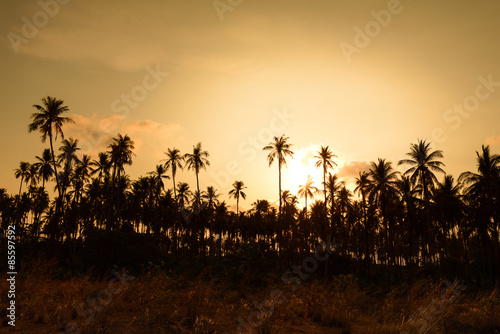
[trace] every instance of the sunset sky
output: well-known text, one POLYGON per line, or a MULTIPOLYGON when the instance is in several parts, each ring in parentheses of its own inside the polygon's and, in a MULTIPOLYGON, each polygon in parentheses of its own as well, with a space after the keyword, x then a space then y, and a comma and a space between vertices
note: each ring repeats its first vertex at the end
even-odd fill
MULTIPOLYGON (((462 171, 475 170, 475 152, 488 143, 495 154, 500 151, 500 2, 452 0, 442 1, 419 0, 385 1, 319 0, 308 1, 288 0, 183 0, 107 1, 85 0, 20 0, 0 2, 2 40, 0 50, 1 61, 0 92, 2 104, 0 127, 0 187, 17 194, 19 182, 13 175, 20 161, 34 162, 48 144, 41 144, 39 133, 27 133, 33 106, 48 95, 63 99, 76 123, 63 128, 65 136, 78 139, 83 152, 96 158, 98 152, 107 150, 111 137, 127 133, 135 142, 134 164, 125 170, 134 179, 153 170, 168 148, 176 147, 187 154, 198 141, 210 154, 211 166, 199 175, 202 188, 213 184, 231 206, 235 202, 226 195, 235 179, 244 181, 248 198, 239 204, 247 210, 256 199, 278 200, 277 164, 269 168, 263 148, 275 136, 287 135, 297 156, 283 172, 283 188, 295 192, 311 173, 316 186, 321 188, 320 172, 314 170, 314 155, 321 145, 329 145, 338 156, 338 176, 349 182, 378 158, 386 158, 396 166, 417 139, 430 139, 433 148, 444 150, 446 171, 457 178, 462 171)), ((193 172, 183 171, 175 179, 196 186, 193 172)))

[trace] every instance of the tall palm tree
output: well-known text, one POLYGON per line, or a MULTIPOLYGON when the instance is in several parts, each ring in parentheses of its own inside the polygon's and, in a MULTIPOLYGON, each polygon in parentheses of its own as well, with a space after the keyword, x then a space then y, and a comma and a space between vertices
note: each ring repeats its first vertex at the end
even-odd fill
POLYGON ((314 198, 314 193, 318 191, 318 188, 314 186, 313 185, 314 182, 310 176, 308 174, 306 183, 304 185, 300 185, 298 193, 299 197, 304 198, 305 198, 305 205, 304 209, 307 217, 307 199, 310 198, 314 198))
MULTIPOLYGON (((200 193, 199 184, 199 173, 200 169, 206 169, 206 166, 210 166, 210 163, 208 159, 209 155, 208 151, 203 151, 201 145, 201 141, 195 146, 193 146, 193 153, 186 153, 184 156, 188 170, 194 170, 196 175, 197 185, 197 192, 200 193)), ((198 199, 198 208, 201 204, 199 198, 198 199)))
POLYGON ((212 210, 218 203, 218 198, 220 195, 217 191, 213 186, 208 186, 206 191, 202 193, 201 197, 206 200, 207 204, 209 210, 212 210))
POLYGON ((366 196, 368 192, 371 183, 369 178, 369 174, 364 171, 359 172, 358 176, 355 181, 356 187, 354 190, 355 193, 361 194, 362 206, 362 218, 364 230, 363 237, 365 252, 365 266, 369 274, 370 253, 368 243, 368 235, 370 229, 368 225, 368 221, 366 213, 366 196))
MULTIPOLYGON (((495 154, 491 154, 489 146, 482 146, 482 153, 476 152, 477 158, 477 165, 478 173, 468 171, 461 174, 458 181, 464 185, 464 194, 473 207, 476 218, 474 224, 480 235, 483 244, 486 244, 489 239, 488 232, 488 226, 498 218, 498 208, 500 204, 500 156, 495 154)), ((494 231, 497 229, 493 227, 490 229, 494 231)))
POLYGON ((37 156, 36 157, 36 158, 38 162, 34 163, 37 165, 39 176, 42 181, 42 188, 46 187, 45 186, 45 182, 47 181, 54 175, 54 171, 51 165, 52 161, 50 149, 44 149, 44 150, 41 157, 37 156))
POLYGON ((281 215, 282 208, 281 187, 281 170, 282 166, 286 166, 286 157, 293 157, 294 152, 290 150, 291 144, 287 143, 289 138, 284 135, 278 137, 274 135, 273 141, 263 148, 264 151, 270 151, 267 157, 269 165, 270 167, 276 158, 278 160, 279 180, 279 215, 281 215))
POLYGON ((409 175, 412 182, 419 185, 424 206, 424 210, 425 226, 423 227, 425 243, 429 246, 430 240, 430 230, 431 226, 430 211, 430 200, 433 192, 438 181, 434 173, 435 172, 439 172, 445 174, 445 172, 442 168, 444 164, 436 159, 443 158, 443 154, 441 150, 431 151, 430 144, 423 140, 418 140, 417 144, 411 144, 410 148, 410 152, 407 153, 408 159, 399 160, 398 165, 409 165, 410 167, 403 175, 409 175))
POLYGON ((165 166, 161 164, 157 164, 154 172, 151 172, 147 173, 152 176, 156 194, 157 194, 157 198, 160 195, 162 190, 164 190, 164 184, 163 179, 169 179, 169 176, 165 174, 167 170, 165 166))
POLYGON ((169 148, 167 152, 163 152, 167 155, 167 159, 164 159, 166 168, 171 168, 174 192, 174 198, 176 199, 177 197, 175 180, 175 176, 178 168, 182 169, 183 168, 182 163, 184 159, 184 157, 180 154, 180 150, 176 148, 171 149, 169 148))
POLYGON ((22 184, 27 177, 28 177, 29 173, 30 164, 27 162, 20 162, 20 167, 17 169, 15 169, 15 175, 16 179, 21 178, 20 186, 19 191, 19 198, 21 194, 22 184))
POLYGON ((189 198, 192 194, 191 189, 190 191, 189 186, 187 183, 183 182, 179 182, 177 186, 178 192, 178 199, 180 207, 183 208, 185 203, 189 203, 189 198))
POLYGON ((63 105, 64 102, 53 97, 48 96, 42 99, 42 105, 33 105, 38 112, 32 114, 32 123, 28 125, 29 132, 36 131, 41 131, 41 139, 44 144, 48 135, 49 139, 51 152, 58 192, 60 197, 62 196, 62 191, 59 183, 56 163, 53 145, 53 139, 57 139, 59 134, 64 140, 64 135, 62 129, 64 123, 74 122, 71 118, 62 116, 64 113, 69 111, 68 107, 63 105))
POLYGON ((324 195, 325 215, 327 212, 327 202, 326 181, 326 177, 328 169, 332 168, 337 165, 333 160, 333 158, 337 158, 337 154, 336 156, 327 145, 326 147, 321 146, 320 151, 317 151, 318 155, 313 158, 319 159, 315 162, 315 167, 320 168, 318 167, 323 167, 323 177, 324 195))
POLYGON ((235 198, 237 201, 237 216, 239 213, 239 200, 240 196, 244 199, 246 199, 246 193, 242 191, 247 187, 245 186, 243 181, 235 181, 232 186, 234 187, 229 192, 229 197, 235 198))
POLYGON ((120 174, 124 171, 124 165, 132 165, 132 159, 134 147, 134 143, 131 139, 127 134, 125 136, 118 134, 117 138, 113 138, 113 142, 109 146, 110 150, 109 153, 111 157, 111 163, 113 168, 112 181, 113 183, 120 178, 120 174))
POLYGON ((395 186, 398 174, 398 172, 394 171, 392 167, 392 163, 379 158, 377 163, 373 162, 371 164, 371 169, 368 171, 371 178, 370 195, 371 199, 370 201, 374 203, 379 207, 383 223, 387 248, 387 260, 391 254, 392 255, 390 244, 390 238, 389 234, 394 231, 389 231, 390 225, 389 208, 391 200, 396 192, 395 186))
POLYGON ((109 177, 110 175, 110 171, 111 165, 110 156, 105 152, 99 152, 98 155, 98 159, 91 162, 91 164, 93 167, 91 174, 92 175, 98 174, 98 180, 101 181, 103 177, 109 177))

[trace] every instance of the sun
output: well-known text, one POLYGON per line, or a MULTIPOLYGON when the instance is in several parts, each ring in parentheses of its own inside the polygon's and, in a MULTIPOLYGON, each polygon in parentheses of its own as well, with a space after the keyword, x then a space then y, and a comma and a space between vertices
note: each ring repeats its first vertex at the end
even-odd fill
MULTIPOLYGON (((292 159, 287 159, 287 167, 283 169, 282 184, 282 190, 289 190, 293 195, 297 195, 300 185, 304 185, 306 182, 309 174, 314 182, 314 186, 321 190, 323 189, 323 171, 322 167, 314 167, 318 158, 314 158, 320 149, 320 145, 310 145, 297 150, 296 149, 292 159)), ((318 199, 324 198, 322 194, 319 193, 314 197, 318 199)), ((333 160, 339 165, 338 157, 333 160)), ((337 168, 335 168, 329 172, 335 173, 337 168)))

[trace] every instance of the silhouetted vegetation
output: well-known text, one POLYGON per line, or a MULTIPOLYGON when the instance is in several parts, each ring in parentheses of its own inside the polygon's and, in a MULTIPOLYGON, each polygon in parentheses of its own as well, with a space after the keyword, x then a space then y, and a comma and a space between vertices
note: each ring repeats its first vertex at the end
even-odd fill
MULTIPOLYGON (((236 200, 237 212, 229 211, 226 201, 219 201, 218 189, 199 181, 199 171, 210 166, 209 155, 199 143, 183 155, 177 148, 168 148, 165 161, 151 163, 152 171, 133 181, 125 171, 133 162, 134 141, 127 135, 118 134, 105 152, 93 157, 79 154, 78 139, 64 138, 63 125, 72 120, 62 115, 70 109, 60 100, 47 96, 37 108, 28 131, 40 131, 44 142, 49 137, 50 147, 37 156, 34 163, 22 162, 13 175, 20 180, 19 193, 11 195, 0 188, 0 228, 4 234, 8 226, 15 224, 18 247, 25 261, 39 258, 56 260, 61 271, 58 277, 91 273, 101 278, 115 265, 126 268, 137 275, 157 267, 166 272, 187 273, 194 269, 193 277, 208 276, 216 280, 221 271, 238 289, 247 283, 254 285, 264 284, 270 275, 281 275, 284 270, 317 252, 322 256, 326 255, 326 239, 338 244, 334 253, 311 274, 327 280, 326 287, 335 275, 348 275, 381 286, 415 280, 420 277, 456 277, 476 287, 485 288, 499 284, 500 252, 500 158, 485 145, 476 153, 477 171, 463 172, 457 180, 445 174, 442 151, 431 149, 430 143, 424 140, 411 144, 407 159, 397 162, 409 168, 402 174, 396 171, 391 162, 380 158, 358 176, 354 195, 336 175, 328 172, 335 164, 335 156, 328 147, 323 147, 315 158, 323 173, 322 192, 308 180, 298 194, 306 200, 303 210, 296 195, 282 189, 281 174, 288 158, 293 158, 292 146, 286 136, 277 137, 262 150, 269 150, 268 165, 278 160, 280 201, 277 209, 264 199, 255 201, 249 211, 241 212, 239 201, 246 198, 244 181, 235 181, 228 195, 236 200), (186 167, 196 174, 196 188, 178 180, 178 171, 186 167), (63 139, 57 155, 53 147, 59 135, 63 139), (55 185, 55 198, 51 199, 47 188, 55 185), (317 194, 321 197, 308 206, 306 202, 317 194), (186 262, 197 263, 193 268, 186 269, 186 262), (165 180, 172 178, 169 190, 165 180)), ((286 306, 286 314, 307 313, 305 319, 315 319, 328 326, 351 328, 353 313, 362 312, 359 300, 349 309, 342 309, 342 313, 328 314, 309 306, 299 311, 293 304, 286 306)), ((198 310, 194 321, 203 322, 203 312, 194 301, 187 301, 198 310)), ((350 297, 366 301, 370 297, 359 291, 350 297)), ((308 306, 306 291, 296 297, 308 306)), ((176 295, 173 281, 167 284, 176 295)), ((405 299, 393 296, 398 303, 405 299)), ((178 326, 186 326, 179 319, 178 326)))

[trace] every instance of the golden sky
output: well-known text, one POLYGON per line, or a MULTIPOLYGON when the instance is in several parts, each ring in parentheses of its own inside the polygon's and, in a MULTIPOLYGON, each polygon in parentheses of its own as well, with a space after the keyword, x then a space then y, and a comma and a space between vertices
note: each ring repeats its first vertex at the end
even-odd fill
MULTIPOLYGON (((417 139, 431 139, 434 148, 443 150, 447 172, 457 177, 461 172, 475 169, 475 151, 489 143, 496 154, 500 151, 500 2, 451 0, 443 1, 417 0, 386 1, 318 0, 191 0, 102 1, 92 0, 2 1, 0 27, 4 37, 0 46, 1 65, 0 92, 2 104, 0 127, 1 153, 0 186, 15 194, 19 186, 13 171, 21 161, 33 162, 47 145, 40 143, 38 134, 26 132, 33 106, 48 95, 64 100, 77 124, 64 127, 65 136, 78 138, 83 151, 96 157, 117 133, 128 133, 136 143, 134 165, 125 169, 134 178, 153 170, 168 148, 177 147, 185 154, 199 141, 210 154, 211 166, 199 176, 202 187, 212 185, 226 196, 233 181, 245 181, 248 199, 240 204, 246 209, 257 199, 277 200, 277 165, 269 168, 262 148, 275 135, 287 134, 297 157, 283 173, 283 189, 295 190, 305 182, 309 172, 320 188, 320 175, 311 168, 314 153, 322 145, 329 145, 339 157, 337 173, 348 182, 371 161, 384 157, 396 165, 417 139)), ((177 178, 195 187, 193 172, 181 172, 177 178)))

